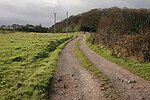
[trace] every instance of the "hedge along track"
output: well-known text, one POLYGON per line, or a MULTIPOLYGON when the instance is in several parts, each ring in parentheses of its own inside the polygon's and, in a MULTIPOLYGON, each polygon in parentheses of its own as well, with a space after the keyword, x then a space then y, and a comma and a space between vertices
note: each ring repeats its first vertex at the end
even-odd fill
POLYGON ((119 95, 116 91, 115 88, 114 90, 110 82, 107 77, 103 75, 99 69, 93 66, 93 65, 86 57, 82 52, 79 47, 79 43, 81 40, 81 36, 79 36, 79 41, 76 41, 74 44, 74 52, 80 64, 94 76, 93 78, 97 80, 98 80, 100 92, 100 94, 103 99, 103 100, 107 99, 105 100, 120 100, 120 96, 119 95))

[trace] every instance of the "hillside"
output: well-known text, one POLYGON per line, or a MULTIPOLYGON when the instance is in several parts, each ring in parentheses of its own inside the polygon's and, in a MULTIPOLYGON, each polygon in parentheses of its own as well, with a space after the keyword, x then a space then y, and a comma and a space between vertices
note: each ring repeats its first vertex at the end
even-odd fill
MULTIPOLYGON (((68 33, 69 32, 83 31, 94 32, 96 31, 96 27, 98 24, 99 20, 101 16, 101 9, 93 9, 89 11, 84 13, 73 16, 70 16, 69 19, 69 24, 67 28, 68 29, 68 33)), ((66 19, 60 22, 56 23, 56 26, 57 32, 66 32, 66 19)), ((53 32, 54 30, 54 25, 49 28, 49 32, 53 32)))
MULTIPOLYGON (((71 16, 69 19, 69 25, 67 28, 69 33, 70 32, 82 31, 89 32, 96 32, 96 33, 91 40, 92 43, 96 44, 100 44, 104 45, 112 51, 113 51, 113 55, 118 57, 122 56, 136 61, 143 62, 149 62, 150 60, 150 9, 133 9, 125 8, 121 9, 116 7, 111 7, 113 8, 99 9, 94 9, 84 13, 76 15, 77 16, 71 16)), ((57 32, 66 32, 66 19, 56 24, 57 32)), ((49 28, 49 32, 53 32, 53 27, 55 26, 53 26, 49 28)))

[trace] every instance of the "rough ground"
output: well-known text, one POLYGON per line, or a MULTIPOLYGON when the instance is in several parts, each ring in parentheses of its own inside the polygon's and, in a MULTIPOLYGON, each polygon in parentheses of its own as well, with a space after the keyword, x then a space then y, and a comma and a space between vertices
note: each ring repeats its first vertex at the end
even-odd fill
POLYGON ((54 80, 53 78, 51 89, 52 89, 50 97, 50 100, 108 100, 103 97, 101 92, 100 91, 98 81, 93 78, 92 74, 91 74, 82 67, 78 62, 75 56, 74 57, 73 46, 75 41, 78 41, 79 38, 76 38, 76 39, 70 42, 64 49, 61 54, 59 58, 59 62, 57 71, 54 76, 54 80))
POLYGON ((131 73, 127 70, 107 60, 101 57, 92 51, 86 46, 85 41, 85 37, 84 35, 82 40, 81 38, 80 44, 80 48, 89 60, 98 68, 103 72, 103 74, 107 76, 110 80, 115 88, 119 91, 122 98, 122 100, 150 100, 150 83, 147 81, 143 79, 138 76, 131 73))

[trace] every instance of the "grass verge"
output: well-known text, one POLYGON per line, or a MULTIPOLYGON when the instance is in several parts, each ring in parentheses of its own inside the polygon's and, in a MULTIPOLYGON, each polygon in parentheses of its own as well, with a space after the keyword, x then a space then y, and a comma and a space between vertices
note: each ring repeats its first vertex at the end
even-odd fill
POLYGON ((79 42, 77 42, 79 41, 75 42, 74 47, 74 52, 76 56, 77 57, 79 62, 84 68, 90 72, 91 72, 95 79, 98 79, 100 88, 104 95, 104 97, 113 99, 118 100, 119 100, 119 97, 115 90, 113 89, 108 79, 102 74, 100 70, 99 70, 95 67, 93 65, 86 57, 82 52, 79 47, 79 42))
POLYGON ((87 37, 86 42, 87 46, 92 50, 101 56, 121 66, 127 69, 131 72, 140 76, 149 81, 150 81, 150 63, 140 63, 134 62, 128 59, 120 57, 117 57, 113 56, 111 51, 107 49, 102 45, 95 45, 91 43, 88 41, 89 37, 89 35, 85 36, 87 37))

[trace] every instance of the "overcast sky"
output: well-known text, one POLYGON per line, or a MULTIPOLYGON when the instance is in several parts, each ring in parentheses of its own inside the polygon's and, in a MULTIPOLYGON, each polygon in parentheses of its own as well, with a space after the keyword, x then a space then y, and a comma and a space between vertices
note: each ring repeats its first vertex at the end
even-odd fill
POLYGON ((120 7, 139 8, 150 8, 150 0, 0 0, 0 25, 4 24, 8 25, 9 24, 22 24, 24 25, 29 23, 30 24, 37 25, 41 24, 48 27, 52 25, 53 23, 53 12, 57 12, 57 21, 61 21, 61 20, 65 19, 65 15, 66 11, 69 11, 69 15, 75 15, 89 10, 95 8, 106 8, 114 6, 120 7))

